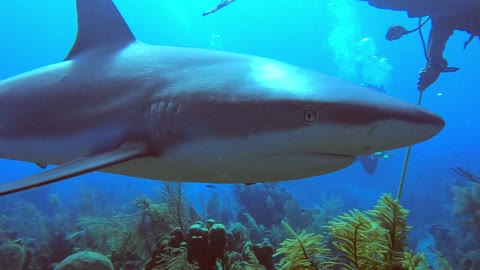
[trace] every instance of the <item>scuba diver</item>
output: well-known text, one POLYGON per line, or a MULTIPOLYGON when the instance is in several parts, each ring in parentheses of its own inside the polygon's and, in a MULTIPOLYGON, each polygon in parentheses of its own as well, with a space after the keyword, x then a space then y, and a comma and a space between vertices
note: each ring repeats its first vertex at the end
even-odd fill
POLYGON ((236 0, 221 0, 221 1, 218 5, 211 9, 207 11, 203 12, 203 16, 205 16, 209 14, 213 13, 226 6, 230 4, 236 0))
POLYGON ((401 26, 392 26, 388 31, 386 37, 389 40, 396 40, 406 34, 419 30, 421 35, 421 28, 428 20, 421 22, 421 18, 428 15, 432 25, 429 37, 428 48, 426 47, 422 36, 422 41, 427 61, 426 66, 420 71, 417 86, 418 90, 423 91, 437 80, 441 72, 456 72, 459 68, 453 67, 448 67, 448 62, 443 57, 443 52, 449 38, 455 30, 467 31, 471 36, 465 43, 464 50, 475 36, 480 36, 480 0, 359 0, 366 1, 372 6, 382 9, 386 9, 403 11, 407 11, 409 17, 419 17, 419 26, 411 30, 407 30, 401 26))

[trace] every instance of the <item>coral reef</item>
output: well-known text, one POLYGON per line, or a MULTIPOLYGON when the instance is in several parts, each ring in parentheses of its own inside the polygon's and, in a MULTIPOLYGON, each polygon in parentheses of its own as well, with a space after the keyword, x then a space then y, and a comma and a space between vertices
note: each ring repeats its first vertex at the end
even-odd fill
POLYGON ((398 268, 400 265, 404 256, 404 252, 407 246, 408 232, 412 227, 407 226, 407 218, 409 211, 405 209, 395 200, 389 195, 384 194, 381 198, 373 210, 367 211, 374 221, 379 222, 380 226, 385 229, 387 233, 386 237, 387 242, 386 245, 388 249, 383 258, 384 265, 389 268, 398 268))
POLYGON ((406 252, 407 242, 407 234, 410 229, 406 224, 406 220, 409 212, 388 194, 385 194, 379 199, 377 204, 373 210, 362 212, 355 210, 331 221, 328 227, 333 240, 333 245, 340 251, 348 266, 355 269, 402 269, 402 267, 417 267, 423 263, 424 257, 421 255, 414 255, 406 252))
MULTIPOLYGON (((305 209, 288 193, 283 190, 277 190, 275 184, 264 184, 244 192, 245 199, 253 194, 270 196, 257 198, 263 207, 238 212, 234 221, 224 224, 211 218, 205 221, 192 222, 197 216, 184 194, 184 186, 173 183, 164 183, 164 188, 161 192, 161 201, 155 202, 145 197, 138 197, 134 203, 124 204, 122 209, 112 210, 114 206, 106 204, 101 207, 102 216, 85 210, 82 215, 69 213, 58 196, 51 197, 56 208, 51 217, 47 219, 31 204, 20 201, 13 203, 20 211, 12 215, 6 208, 0 217, 0 250, 11 244, 23 253, 23 264, 19 270, 38 270, 51 269, 58 262, 57 269, 65 269, 80 259, 71 258, 90 256, 71 253, 88 251, 108 258, 108 267, 121 270, 193 269, 197 270, 244 269, 284 270, 311 269, 382 269, 393 270, 428 269, 423 253, 413 253, 407 249, 410 228, 407 224, 408 211, 389 195, 382 195, 373 209, 364 211, 352 210, 342 215, 338 215, 343 204, 341 199, 335 196, 325 197, 313 209, 305 209), (23 237, 28 224, 21 224, 19 231, 13 230, 19 218, 30 214, 35 219, 32 224, 41 226, 39 238, 23 237), (264 221, 269 224, 279 216, 292 222, 293 226, 284 221, 270 226, 260 223, 254 215, 266 214, 270 211, 280 211, 274 215, 267 215, 264 221)), ((454 188, 454 194, 462 197, 457 199, 456 214, 472 232, 468 233, 445 226, 430 226, 429 231, 433 237, 448 240, 449 244, 430 245, 440 249, 456 246, 454 252, 440 252, 423 249, 433 267, 440 269, 448 269, 448 261, 452 261, 453 269, 477 269, 480 265, 478 249, 478 237, 475 233, 476 196, 480 193, 475 187, 454 188)), ((211 196, 210 213, 221 214, 213 209, 218 196, 211 196)), ((12 256, 5 257, 0 253, 0 265, 7 264, 12 256)), ((98 194, 94 198, 100 198, 105 196, 98 194)))
MULTIPOLYGON (((163 204, 157 204, 145 197, 141 197, 136 200, 135 204, 140 211, 141 215, 138 223, 137 224, 137 232, 141 238, 145 241, 145 246, 149 254, 152 255, 154 250, 158 244, 162 242, 164 235, 168 233, 171 230, 170 219, 167 212, 167 205, 163 204)), ((183 235, 183 231, 180 228, 180 230, 183 235)))
POLYGON ((288 192, 284 188, 276 189, 276 183, 260 183, 255 185, 235 185, 235 195, 241 205, 245 208, 245 212, 249 213, 258 224, 268 227, 274 224, 279 224, 284 217, 285 213, 284 206, 287 201, 293 198, 292 194, 288 192))
POLYGON ((184 247, 172 248, 168 247, 163 250, 157 254, 145 265, 145 270, 158 270, 156 269, 173 270, 180 269, 187 270, 191 270, 195 269, 193 265, 188 261, 187 256, 188 250, 184 247))
MULTIPOLYGON (((170 234, 170 238, 168 241, 168 246, 158 246, 150 260, 145 265, 145 270, 168 269, 197 269, 202 270, 223 269, 274 269, 271 257, 273 253, 273 247, 265 243, 253 246, 249 240, 243 244, 241 254, 235 251, 229 250, 228 236, 232 232, 228 232, 223 224, 215 223, 214 220, 210 220, 205 224, 199 221, 191 225, 184 242, 178 243, 180 229, 174 229, 170 234), (267 268, 262 263, 268 265, 267 268), (255 253, 259 254, 258 258, 255 253)), ((238 243, 233 245, 238 248, 238 243)), ((235 240, 230 240, 236 242, 235 240)))
POLYGON ((25 250, 22 246, 12 243, 8 243, 0 246, 0 269, 11 270, 21 270, 26 269, 25 265, 25 261, 27 257, 25 250))
POLYGON ((470 180, 478 177, 468 172, 458 167, 456 172, 470 181, 460 186, 453 186, 451 189, 453 197, 452 213, 455 217, 456 224, 434 224, 429 227, 429 231, 435 239, 436 249, 433 253, 437 257, 436 263, 443 269, 466 269, 468 270, 479 269, 480 261, 478 256, 480 252, 480 184, 470 180), (450 263, 451 266, 445 267, 450 263))
POLYGON ((281 247, 277 251, 277 255, 281 254, 285 256, 280 263, 280 269, 335 269, 338 265, 343 269, 426 269, 425 258, 422 254, 414 254, 406 250, 407 242, 407 233, 410 228, 406 224, 408 211, 402 208, 390 195, 384 194, 379 200, 374 209, 363 212, 355 209, 330 221, 328 226, 329 236, 332 240, 332 250, 322 241, 323 235, 307 234, 305 230, 299 235, 285 222, 281 222, 294 237, 294 239, 288 239, 281 243, 281 247), (332 254, 338 255, 335 259, 332 254))
POLYGON ((319 204, 314 205, 313 209, 304 209, 305 215, 311 215, 312 219, 311 223, 306 227, 307 231, 311 231, 313 233, 326 233, 326 226, 334 217, 339 215, 343 212, 344 202, 338 195, 331 194, 330 196, 325 195, 321 196, 321 200, 319 204))
POLYGON ((258 261, 258 264, 263 265, 266 269, 267 270, 274 270, 273 256, 274 252, 274 248, 270 242, 266 239, 265 240, 252 246, 251 248, 254 254, 258 261))
POLYGON ((224 225, 222 224, 215 224, 209 228, 208 234, 208 238, 210 246, 210 255, 211 259, 215 261, 218 259, 220 260, 224 258, 226 250, 227 241, 227 237, 226 235, 227 233, 224 225))
POLYGON ((134 229, 135 227, 136 220, 129 220, 129 216, 118 215, 110 218, 87 216, 81 217, 77 223, 80 229, 85 230, 82 238, 83 244, 78 243, 85 249, 91 249, 99 252, 103 254, 110 254, 115 250, 117 251, 125 249, 131 249, 130 245, 136 246, 136 243, 131 243, 132 239, 136 238, 136 233, 134 229), (89 239, 90 237, 94 239, 93 243, 89 239))
POLYGON ((312 234, 308 234, 304 229, 299 236, 285 221, 282 221, 282 225, 294 236, 294 239, 287 239, 281 243, 281 247, 277 249, 277 251, 273 256, 284 255, 280 262, 280 270, 299 269, 327 269, 336 263, 330 258, 331 250, 326 247, 322 235, 318 234, 316 235, 312 234))
POLYGON ((188 228, 188 224, 191 224, 193 220, 198 220, 200 217, 191 206, 185 196, 186 190, 186 184, 181 182, 174 182, 162 181, 163 187, 159 190, 161 195, 161 201, 166 204, 166 209, 170 223, 175 227, 179 227, 183 232, 187 232, 188 228))
POLYGON ((47 230, 45 222, 45 217, 40 213, 35 205, 25 200, 21 199, 14 202, 11 208, 7 208, 10 210, 9 220, 10 228, 6 228, 13 231, 25 238, 29 238, 37 240, 39 242, 46 242, 48 235, 47 230))
MULTIPOLYGON (((410 252, 404 252, 401 261, 402 259, 401 266, 403 268, 397 267, 399 268, 388 268, 391 269, 396 269, 415 270, 424 270, 429 269, 426 263, 426 261, 425 257, 422 253, 418 253, 414 254, 410 252)), ((442 267, 438 269, 446 270, 449 270, 449 268, 442 267)))
POLYGON ((333 239, 333 245, 342 253, 342 257, 346 260, 348 265, 353 269, 381 269, 383 265, 383 259, 381 255, 387 253, 388 249, 386 241, 387 230, 380 226, 380 224, 375 222, 367 215, 357 210, 352 210, 349 214, 345 214, 331 221, 328 228, 333 239))
POLYGON ((459 186, 452 186, 453 198, 453 212, 455 215, 463 218, 462 222, 464 226, 466 226, 473 230, 478 235, 480 235, 480 184, 472 183, 468 185, 463 187, 459 186))
POLYGON ((74 246, 67 238, 65 233, 57 231, 50 234, 46 243, 42 245, 35 249, 35 255, 33 259, 33 263, 36 267, 36 269, 49 269, 54 263, 58 263, 73 253, 74 246))
POLYGON ((65 259, 55 267, 55 270, 113 270, 114 268, 109 258, 101 254, 89 251, 83 251, 71 255, 65 259))

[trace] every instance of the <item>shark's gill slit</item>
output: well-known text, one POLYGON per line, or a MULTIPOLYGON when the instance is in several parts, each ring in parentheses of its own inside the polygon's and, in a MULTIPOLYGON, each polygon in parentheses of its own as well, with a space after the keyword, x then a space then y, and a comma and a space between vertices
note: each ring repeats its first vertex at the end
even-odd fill
POLYGON ((380 123, 375 123, 372 127, 368 132, 368 136, 371 136, 372 134, 375 130, 379 124, 380 123))

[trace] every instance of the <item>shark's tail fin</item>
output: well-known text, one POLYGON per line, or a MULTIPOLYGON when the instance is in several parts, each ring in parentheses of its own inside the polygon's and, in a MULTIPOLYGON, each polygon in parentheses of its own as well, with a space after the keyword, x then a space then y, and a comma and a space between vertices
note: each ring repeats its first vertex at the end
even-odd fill
POLYGON ((373 158, 369 155, 365 155, 361 156, 357 156, 357 160, 360 162, 366 173, 370 174, 370 175, 374 173, 376 169, 378 163, 378 159, 377 158, 373 158))

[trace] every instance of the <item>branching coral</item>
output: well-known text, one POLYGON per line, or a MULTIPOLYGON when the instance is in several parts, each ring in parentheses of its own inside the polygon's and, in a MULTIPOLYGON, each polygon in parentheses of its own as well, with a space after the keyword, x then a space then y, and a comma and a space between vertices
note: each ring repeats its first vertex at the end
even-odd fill
POLYGON ((27 269, 29 265, 25 265, 26 255, 25 248, 21 246, 11 243, 9 243, 4 245, 0 245, 0 269, 17 270, 27 269))
POLYGON ((337 195, 331 195, 327 196, 322 194, 321 201, 320 205, 316 204, 311 210, 305 210, 304 214, 311 212, 312 217, 313 221, 310 226, 307 227, 307 231, 314 233, 326 233, 326 229, 325 227, 332 218, 342 213, 343 212, 344 202, 342 198, 337 195))
POLYGON ((278 224, 285 215, 285 211, 284 206, 287 201, 294 198, 291 193, 287 192, 285 188, 276 188, 276 183, 258 183, 260 184, 245 186, 247 185, 235 185, 235 194, 238 201, 255 220, 258 225, 263 225, 269 227, 274 224, 278 224))
POLYGON ((299 236, 285 221, 282 221, 282 225, 294 236, 294 239, 287 239, 281 243, 281 247, 277 249, 275 256, 282 254, 285 256, 280 263, 280 270, 296 269, 300 270, 301 269, 307 270, 308 269, 325 269, 332 266, 337 263, 332 258, 330 249, 326 248, 323 241, 323 236, 319 234, 317 235, 307 233, 304 229, 299 236))
POLYGON ((218 270, 265 270, 265 267, 257 263, 253 263, 245 261, 242 261, 242 259, 241 255, 235 252, 228 252, 224 258, 221 262, 217 262, 217 266, 216 264, 218 270))
POLYGON ((249 241, 247 241, 243 246, 242 251, 242 255, 248 263, 258 264, 258 260, 252 250, 252 243, 249 241))
POLYGON ((85 216, 80 218, 77 224, 80 228, 85 229, 87 233, 84 236, 90 235, 94 239, 93 243, 88 244, 88 238, 84 248, 91 248, 103 254, 112 254, 113 251, 117 254, 123 254, 135 252, 139 249, 138 252, 142 254, 143 248, 141 238, 138 238, 135 229, 135 225, 138 221, 138 219, 134 217, 121 215, 123 216, 115 216, 111 218, 85 216))
POLYGON ((463 222, 468 226, 471 226, 477 234, 480 233, 480 185, 473 183, 465 187, 454 186, 452 187, 453 195, 453 214, 467 219, 463 222))
POLYGON ((198 220, 199 217, 188 202, 185 193, 185 183, 179 182, 173 182, 163 181, 163 186, 160 191, 162 198, 162 202, 166 203, 167 207, 167 213, 174 228, 175 227, 180 227, 185 234, 188 230, 189 224, 193 223, 194 220, 198 220))
POLYGON ((21 199, 19 200, 15 200, 11 209, 10 207, 11 214, 9 217, 9 224, 11 227, 6 229, 14 231, 19 235, 23 236, 22 237, 35 239, 39 242, 43 243, 47 241, 48 233, 45 221, 47 219, 38 210, 36 206, 25 200, 21 199))
POLYGON ((305 228, 310 224, 312 223, 313 219, 313 213, 310 211, 302 211, 302 207, 298 201, 294 199, 291 199, 286 201, 284 205, 285 219, 289 221, 289 226, 291 226, 294 230, 298 230, 301 228, 305 228))
POLYGON ((187 249, 183 247, 177 248, 168 248, 164 249, 162 253, 158 254, 158 256, 148 263, 145 268, 147 270, 176 270, 180 269, 185 270, 195 270, 194 266, 188 262, 187 257, 187 253, 188 253, 187 249))
POLYGON ((242 242, 247 241, 250 237, 250 233, 247 227, 243 224, 239 222, 234 222, 229 224, 230 229, 229 230, 234 236, 238 242, 242 242))
MULTIPOLYGON (((445 258, 438 250, 434 249, 430 249, 430 250, 434 255, 436 258, 436 264, 435 262, 436 269, 447 270, 453 270, 453 269, 445 258)), ((466 269, 468 269, 467 267, 466 269)))
POLYGON ((157 204, 148 199, 144 197, 136 199, 135 203, 138 208, 141 212, 141 216, 139 221, 137 225, 137 230, 139 235, 145 240, 146 248, 149 254, 152 255, 153 251, 156 247, 157 244, 165 234, 169 232, 171 228, 167 219, 167 209, 166 205, 157 204))

